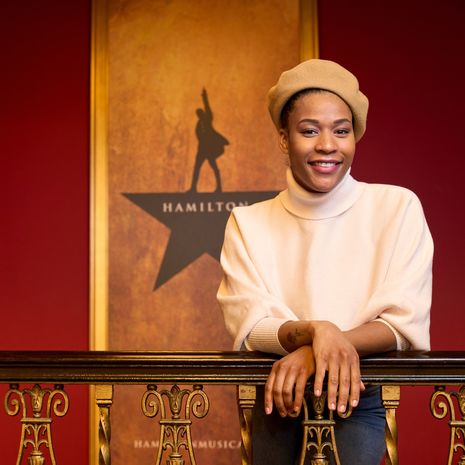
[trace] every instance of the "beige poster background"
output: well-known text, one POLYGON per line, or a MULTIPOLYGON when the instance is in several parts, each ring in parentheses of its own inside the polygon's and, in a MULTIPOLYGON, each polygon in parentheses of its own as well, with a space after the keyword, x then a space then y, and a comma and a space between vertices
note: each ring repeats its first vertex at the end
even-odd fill
MULTIPOLYGON (((108 57, 109 63, 108 160, 109 215, 108 258, 109 350, 230 350, 231 341, 224 328, 222 316, 215 297, 221 274, 218 262, 208 254, 203 254, 154 291, 154 285, 171 232, 169 228, 128 200, 123 193, 175 193, 187 191, 191 184, 198 141, 196 135, 197 109, 203 107, 201 93, 206 88, 213 115, 213 127, 229 141, 222 156, 216 159, 221 175, 223 192, 281 190, 284 186, 285 159, 278 150, 276 133, 266 110, 266 93, 282 71, 299 62, 299 0, 233 0, 226 2, 215 0, 108 0, 108 57)), ((145 386, 133 387, 116 387, 112 418, 112 459, 114 465, 152 463, 158 446, 158 431, 154 421, 143 417, 139 406, 145 386)), ((197 445, 196 456, 199 464, 230 464, 239 462, 239 433, 234 388, 206 386, 206 390, 211 402, 210 413, 194 427, 193 438, 197 445)), ((201 168, 198 192, 210 192, 215 189, 215 176, 206 162, 201 168)))

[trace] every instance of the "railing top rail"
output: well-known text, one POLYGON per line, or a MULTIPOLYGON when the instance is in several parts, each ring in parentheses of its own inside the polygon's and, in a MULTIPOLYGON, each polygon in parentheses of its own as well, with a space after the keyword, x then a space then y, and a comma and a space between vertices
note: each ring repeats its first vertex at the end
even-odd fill
MULTIPOLYGON (((27 383, 31 382, 69 384, 170 384, 174 383, 221 384, 261 384, 265 382, 272 365, 279 357, 274 355, 254 352, 185 351, 167 352, 128 351, 124 352, 95 351, 0 351, 0 383, 27 383)), ((463 384, 465 380, 465 351, 446 351, 426 352, 412 351, 394 352, 366 357, 361 360, 362 380, 367 383, 388 384, 463 384)))

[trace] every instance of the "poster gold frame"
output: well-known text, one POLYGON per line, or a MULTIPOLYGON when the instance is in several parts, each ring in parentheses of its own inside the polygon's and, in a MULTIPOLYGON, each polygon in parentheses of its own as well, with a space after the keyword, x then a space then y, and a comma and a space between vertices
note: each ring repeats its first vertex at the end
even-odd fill
MULTIPOLYGON (((108 0, 92 0, 90 91, 90 240, 89 347, 91 351, 108 350, 108 230, 109 226, 108 207, 108 95, 109 91, 108 60, 108 0)), ((319 57, 317 0, 299 0, 299 10, 300 56, 301 60, 319 57)), ((95 403, 95 389, 91 385, 90 394, 89 465, 98 465, 98 410, 95 403)))

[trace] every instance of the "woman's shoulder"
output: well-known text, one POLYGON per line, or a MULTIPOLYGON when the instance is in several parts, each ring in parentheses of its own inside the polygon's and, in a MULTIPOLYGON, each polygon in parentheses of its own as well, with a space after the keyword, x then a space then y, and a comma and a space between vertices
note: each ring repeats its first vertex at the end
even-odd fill
POLYGON ((282 219, 282 208, 278 199, 279 194, 273 198, 248 205, 237 206, 233 209, 228 223, 231 225, 233 224, 244 234, 254 234, 268 230, 278 222, 278 225, 282 219))
POLYGON ((420 202, 417 195, 411 189, 397 185, 374 183, 362 183, 364 188, 363 191, 363 196, 367 199, 388 204, 409 203, 413 202, 415 203, 420 202))
POLYGON ((385 184, 372 184, 366 183, 359 207, 364 216, 367 215, 376 219, 379 224, 385 224, 389 222, 393 224, 399 224, 405 221, 409 221, 413 224, 423 224, 425 220, 425 215, 423 207, 418 196, 411 190, 402 186, 385 184))
POLYGON ((274 209, 276 205, 276 201, 279 195, 278 195, 270 199, 260 201, 247 205, 236 206, 232 211, 232 215, 238 218, 246 218, 251 219, 259 217, 263 215, 267 215, 270 211, 274 209))

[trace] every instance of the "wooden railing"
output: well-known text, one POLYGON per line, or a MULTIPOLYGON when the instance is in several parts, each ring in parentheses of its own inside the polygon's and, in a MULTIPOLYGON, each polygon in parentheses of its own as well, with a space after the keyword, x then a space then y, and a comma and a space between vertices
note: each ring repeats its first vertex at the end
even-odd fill
MULTIPOLYGON (((111 435, 110 415, 113 398, 113 386, 121 384, 142 384, 148 386, 142 398, 142 410, 147 417, 159 417, 160 437, 157 464, 180 465, 196 462, 191 436, 192 417, 203 418, 208 413, 210 400, 203 389, 203 385, 236 385, 240 419, 243 465, 252 463, 251 437, 252 409, 255 403, 255 387, 265 383, 276 356, 251 352, 0 352, 0 382, 11 385, 5 397, 5 412, 13 416, 21 414, 22 429, 17 465, 26 457, 29 465, 55 464, 51 427, 52 418, 66 415, 69 400, 63 385, 82 384, 95 385, 95 400, 99 410, 99 465, 109 465, 111 461, 110 446, 111 435), (50 384, 55 387, 49 389, 42 386, 50 384), (171 386, 160 390, 159 385, 171 386), (193 385, 187 389, 179 385, 193 385)), ((362 381, 367 384, 381 385, 382 400, 386 410, 386 465, 398 464, 397 431, 395 413, 400 401, 400 385, 433 385, 430 410, 436 418, 449 420, 449 452, 443 463, 465 465, 465 352, 392 352, 387 354, 368 357, 361 360, 362 381)), ((333 416, 327 416, 319 404, 310 399, 305 406, 302 424, 305 429, 303 449, 311 456, 312 464, 325 464, 324 447, 335 448, 333 416)))

